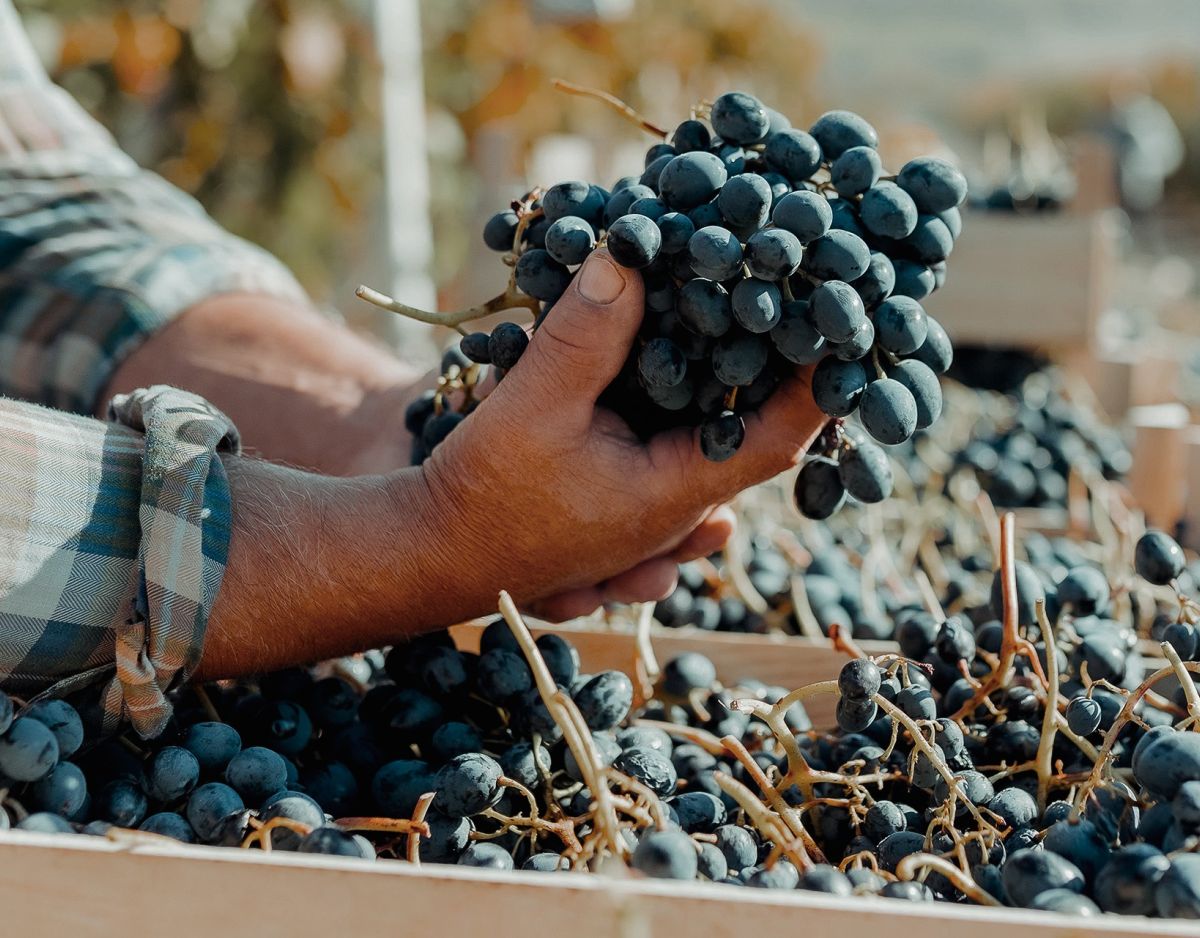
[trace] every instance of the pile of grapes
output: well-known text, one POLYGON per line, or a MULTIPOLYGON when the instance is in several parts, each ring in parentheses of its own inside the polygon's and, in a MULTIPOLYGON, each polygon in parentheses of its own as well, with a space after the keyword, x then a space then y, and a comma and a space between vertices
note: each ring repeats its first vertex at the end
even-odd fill
POLYGON ((1178 611, 1164 627, 1161 667, 1145 678, 1137 659, 1108 641, 1109 586, 1102 578, 1077 576, 1048 598, 1028 566, 1014 561, 1012 517, 1007 516, 992 605, 999 618, 973 627, 966 618, 910 614, 899 622, 900 651, 869 658, 835 629, 834 646, 850 657, 836 679, 789 691, 747 679, 723 687, 711 660, 693 652, 667 662, 647 702, 635 708, 635 683, 619 670, 585 675, 572 645, 553 633, 533 639, 506 595, 500 617, 482 632, 480 654, 460 652, 444 633, 312 672, 296 668, 247 682, 184 691, 167 733, 150 743, 130 738, 86 743, 81 715, 63 701, 36 702, 14 717, 12 699, 0 696, 0 822, 27 830, 138 839, 153 835, 190 843, 539 871, 587 871, 617 856, 643 875, 751 887, 1015 906, 1087 916, 1105 912, 1197 918, 1200 914, 1200 669, 1200 604, 1177 591, 1184 574, 1184 554, 1168 536, 1150 531, 1137 544, 1135 565, 1142 579, 1174 596, 1178 611), (837 698, 835 730, 815 732, 803 704, 824 693, 837 698))
MULTIPOLYGON (((952 348, 945 332, 918 302, 943 283, 947 259, 962 228, 958 206, 968 194, 964 176, 944 159, 912 159, 893 176, 883 171, 875 128, 851 111, 828 111, 806 133, 747 93, 723 94, 649 149, 641 175, 623 177, 609 189, 574 180, 530 193, 486 222, 483 240, 513 267, 507 292, 471 310, 441 315, 413 310, 363 287, 358 293, 368 300, 428 321, 455 325, 521 305, 543 322, 590 253, 602 245, 617 263, 643 272, 646 306, 640 334, 623 370, 601 399, 644 437, 668 427, 697 426, 703 455, 718 461, 732 458, 744 440, 743 414, 759 407, 797 366, 813 366, 812 398, 834 422, 798 478, 794 496, 802 512, 817 519, 830 516, 850 496, 873 503, 888 497, 893 479, 882 444, 897 445, 937 420, 943 404, 937 376, 951 365, 952 348), (840 433, 843 420, 856 413, 866 433, 840 433)), ((460 361, 450 361, 441 387, 413 403, 405 422, 417 438, 413 458, 418 463, 470 413, 482 367, 514 368, 529 342, 523 326, 506 321, 485 332, 464 333, 460 361), (465 389, 457 407, 447 392, 465 389)))

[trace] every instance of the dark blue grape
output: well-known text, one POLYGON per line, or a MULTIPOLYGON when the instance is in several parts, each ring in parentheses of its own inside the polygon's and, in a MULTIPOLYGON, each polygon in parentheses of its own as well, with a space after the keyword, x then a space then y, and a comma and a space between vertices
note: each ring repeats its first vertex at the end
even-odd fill
POLYGON ((1155 736, 1145 747, 1136 753, 1133 766, 1134 776, 1139 783, 1157 797, 1167 800, 1172 799, 1185 782, 1200 778, 1200 736, 1194 733, 1174 732, 1155 736))
POLYGON ((912 354, 912 358, 923 363, 935 373, 940 374, 948 370, 953 360, 953 347, 944 329, 938 321, 932 317, 926 315, 927 333, 926 340, 918 350, 912 354))
POLYGON ((905 296, 897 296, 884 300, 874 312, 874 323, 879 345, 896 355, 906 355, 915 352, 924 343, 928 333, 927 319, 924 309, 917 301, 905 296))
POLYGON ((846 150, 831 163, 831 181, 840 196, 845 199, 865 192, 876 184, 883 170, 881 160, 874 147, 856 146, 846 150))
POLYGON ((1038 812, 1037 804, 1032 795, 1020 788, 1014 786, 997 792, 987 804, 988 809, 1002 818, 1011 830, 1031 824, 1036 820, 1038 812))
POLYGON ((1021 907, 1029 907, 1039 894, 1051 889, 1067 889, 1076 893, 1083 893, 1085 885, 1083 874, 1069 861, 1049 851, 1037 849, 1023 849, 1011 853, 1002 867, 1003 883, 1007 899, 1011 904, 1021 907))
POLYGON ((810 129, 811 134, 819 144, 825 159, 832 162, 848 149, 858 146, 878 148, 878 135, 872 126, 858 114, 844 110, 833 110, 822 115, 810 129))
POLYGON ((431 754, 439 761, 447 761, 457 756, 478 751, 483 748, 483 738, 476 729, 468 724, 456 721, 450 721, 437 728, 432 735, 430 741, 431 754))
POLYGON ((7 732, 0 739, 0 772, 15 781, 35 781, 44 777, 52 770, 59 758, 59 749, 57 739, 51 729, 38 720, 26 717, 20 717, 13 721, 7 732))
POLYGON ((933 264, 945 260, 952 251, 954 242, 947 226, 937 216, 927 215, 920 215, 913 231, 902 243, 915 260, 927 264, 933 264))
POLYGON ((27 815, 16 825, 16 829, 26 831, 45 834, 73 834, 75 830, 68 821, 59 815, 48 812, 38 812, 27 815))
POLYGON ((374 851, 370 844, 360 842, 360 838, 333 827, 320 827, 315 829, 301 839, 296 851, 301 853, 338 856, 367 859, 374 859, 374 851))
POLYGON ((837 723, 840 729, 847 733, 859 733, 863 731, 874 722, 878 714, 877 704, 872 700, 858 700, 844 696, 837 700, 835 715, 837 723))
MULTIPOLYGON (((491 364, 488 342, 489 344, 489 334, 484 332, 476 332, 463 336, 459 344, 460 350, 467 359, 478 364, 491 364)), ((427 417, 432 414, 432 402, 427 417)))
POLYGON ((959 208, 953 207, 941 212, 933 213, 946 225, 950 232, 952 237, 956 242, 961 234, 962 228, 962 217, 959 208))
POLYGON ((666 831, 650 830, 642 835, 631 857, 632 866, 643 874, 653 878, 680 880, 694 880, 698 870, 698 854, 696 844, 682 831, 666 831))
POLYGON ((819 864, 801 875, 796 888, 803 890, 824 893, 837 896, 847 897, 853 895, 853 888, 849 880, 839 869, 827 864, 819 864))
POLYGON ((822 280, 839 280, 849 282, 861 277, 870 265, 870 250, 862 239, 853 233, 832 228, 824 235, 812 241, 808 246, 802 262, 803 270, 822 280))
POLYGON ((513 250, 519 220, 515 212, 510 210, 506 210, 497 213, 490 218, 485 225, 483 232, 483 239, 487 247, 494 251, 508 252, 513 250))
POLYGON ((147 764, 145 782, 147 794, 159 802, 166 803, 175 802, 189 794, 199 782, 201 766, 196 756, 186 748, 175 746, 167 746, 157 752, 147 764))
POLYGON ((864 821, 863 829, 866 835, 877 844, 891 835, 906 830, 906 817, 904 812, 896 803, 886 800, 876 800, 867 811, 864 821))
POLYGON ((767 182, 771 189, 772 197, 771 210, 777 205, 779 200, 792 191, 792 186, 788 179, 781 174, 769 171, 763 173, 762 176, 767 182))
POLYGON ((376 772, 371 783, 371 792, 375 805, 385 817, 407 817, 411 815, 421 795, 435 790, 435 779, 426 762, 414 759, 401 759, 387 763, 376 772))
POLYGON ((863 193, 859 208, 859 216, 863 225, 870 233, 879 237, 898 240, 908 237, 916 228, 919 212, 910 195, 893 182, 880 181, 863 193))
POLYGON ((769 167, 794 182, 807 179, 815 173, 820 166, 822 157, 820 145, 813 136, 801 130, 789 128, 772 133, 766 139, 763 152, 764 159, 769 167))
POLYGON ((953 208, 963 202, 967 194, 967 182, 962 173, 951 164, 939 158, 926 156, 913 159, 903 166, 897 176, 897 184, 909 194, 921 212, 938 213, 953 208))
POLYGON ((770 331, 779 321, 782 311, 782 298, 779 288, 773 283, 755 278, 748 278, 740 281, 734 288, 731 295, 731 306, 734 320, 745 330, 752 333, 764 333, 770 331))
POLYGON ((160 812, 149 816, 139 825, 138 830, 171 838, 182 843, 196 843, 197 835, 185 818, 178 814, 171 812, 160 812))
POLYGON ((682 122, 677 126, 672 136, 671 144, 679 154, 696 151, 707 151, 711 145, 711 133, 705 124, 698 120, 690 119, 682 122))
POLYGON ((731 411, 726 411, 700 425, 699 440, 702 454, 710 461, 719 462, 732 458, 745 440, 745 426, 743 418, 731 411))
POLYGON ((499 761, 505 776, 514 780, 531 789, 538 785, 543 775, 549 776, 552 767, 549 754, 544 747, 538 747, 536 759, 535 750, 530 743, 522 741, 514 744, 499 755, 499 761))
POLYGON ((555 681, 562 686, 570 686, 579 674, 580 659, 578 652, 572 644, 559 636, 552 634, 546 634, 538 637, 535 643, 541 654, 547 667, 555 681))
POLYGON ((836 358, 825 358, 819 362, 814 370, 812 380, 812 392, 814 401, 823 412, 832 417, 846 417, 856 409, 868 383, 867 370, 858 361, 842 361, 836 358))
POLYGON ((671 144, 659 142, 650 146, 647 151, 644 158, 644 166, 648 167, 658 159, 665 155, 670 156, 677 155, 678 151, 671 144))
POLYGON ((522 865, 521 870, 526 871, 531 871, 543 873, 564 871, 570 869, 570 863, 566 858, 558 854, 547 852, 531 855, 522 865))
POLYGON ((639 179, 639 183, 657 192, 658 188, 658 181, 665 166, 676 155, 673 151, 659 155, 655 160, 648 164, 639 179))
POLYGON ((686 376, 681 382, 669 387, 645 387, 646 395, 655 405, 668 411, 681 411, 687 408, 692 403, 694 390, 692 380, 686 376))
POLYGON ((877 503, 891 496, 894 481, 890 461, 882 449, 864 440, 851 449, 841 455, 839 462, 839 477, 848 494, 864 503, 877 503))
POLYGON ((1102 709, 1098 701, 1085 696, 1079 696, 1072 699, 1067 706, 1065 713, 1068 725, 1072 732, 1085 737, 1090 735, 1099 728, 1102 716, 1102 709))
POLYGON ((746 151, 741 147, 731 144, 725 144, 716 150, 716 154, 730 177, 742 174, 746 171, 746 151))
POLYGON ((426 818, 430 831, 429 836, 421 838, 419 846, 419 857, 424 862, 454 862, 468 845, 472 826, 469 818, 449 818, 435 810, 431 810, 426 818))
POLYGON ((84 740, 84 727, 78 711, 66 701, 59 699, 47 699, 34 702, 23 712, 22 716, 38 721, 51 730, 58 744, 59 759, 67 759, 78 751, 84 740))
POLYGON ((851 284, 859 294, 867 308, 873 308, 892 294, 895 284, 895 271, 892 261, 885 254, 876 251, 871 253, 870 263, 866 272, 851 284))
POLYGON ((541 204, 545 218, 551 223, 567 216, 577 216, 590 222, 598 220, 603 210, 604 204, 601 192, 588 183, 581 181, 567 181, 552 186, 542 195, 541 204))
POLYGON ((687 369, 687 360, 678 346, 668 338, 657 337, 645 343, 639 353, 637 363, 639 377, 646 388, 670 388, 680 385, 686 375, 687 369))
POLYGON ((480 752, 472 752, 454 757, 440 769, 435 778, 436 794, 433 807, 448 817, 468 817, 479 813, 494 803, 500 796, 499 780, 503 774, 500 764, 490 757, 480 752))
POLYGON ((791 233, 781 229, 765 229, 754 233, 747 239, 744 252, 745 263, 753 276, 762 280, 777 281, 787 278, 798 269, 803 255, 802 243, 791 233))
POLYGON ((825 355, 825 339, 809 320, 808 312, 809 306, 808 301, 788 301, 783 304, 779 323, 771 330, 770 336, 775 347, 782 356, 793 363, 803 365, 814 364, 825 355))
POLYGON ((772 213, 772 220, 777 228, 790 232, 803 244, 807 244, 826 234, 832 225, 833 213, 828 200, 819 193, 799 189, 782 197, 775 206, 772 213))
POLYGON ((65 818, 72 818, 83 808, 87 800, 88 792, 87 781, 81 769, 72 762, 61 762, 42 778, 30 785, 25 802, 30 807, 60 815, 65 818))
POLYGON ((931 426, 939 417, 942 411, 943 399, 940 384, 937 377, 929 367, 922 362, 915 359, 909 359, 900 362, 890 370, 889 376, 907 388, 912 395, 917 409, 916 429, 920 430, 931 426))
POLYGON ((766 366, 769 352, 768 343, 763 336, 742 332, 735 335, 727 335, 718 341, 712 352, 712 363, 714 374, 723 385, 744 387, 753 383, 766 366))
POLYGON ((815 289, 809 299, 809 316, 816 329, 831 342, 839 343, 850 340, 866 320, 865 311, 861 297, 849 284, 838 280, 830 280, 815 289))
POLYGON ((469 844, 463 851, 456 861, 458 865, 471 867, 506 871, 514 869, 513 857, 498 844, 484 841, 469 844))
POLYGON ((190 725, 185 732, 181 744, 195 755, 203 772, 207 774, 223 773, 229 761, 242 749, 242 740, 236 729, 228 724, 213 722, 203 722, 190 725))
POLYGON ((1161 530, 1149 530, 1140 537, 1136 545, 1134 562, 1137 573, 1149 582, 1158 585, 1167 585, 1180 576, 1185 566, 1185 559, 1179 544, 1161 530))
POLYGON ((903 258, 892 258, 895 277, 895 283, 892 294, 907 296, 920 301, 934 291, 936 284, 933 272, 928 266, 903 258))
POLYGON ((697 230, 689 240, 688 249, 692 268, 696 276, 718 281, 728 280, 736 274, 740 268, 743 260, 743 253, 741 245, 735 236, 725 228, 714 226, 706 226, 697 230))
POLYGON ((630 679, 622 672, 610 670, 599 673, 589 680, 572 696, 589 728, 595 731, 610 729, 624 719, 632 705, 633 689, 630 679))
POLYGON ((823 520, 833 515, 845 501, 845 490, 839 478, 837 464, 832 460, 822 457, 817 457, 807 462, 801 469, 797 477, 794 489, 794 498, 798 509, 805 517, 815 520, 823 520))
POLYGON ((727 223, 734 228, 757 228, 766 223, 772 201, 772 193, 769 183, 759 175, 752 173, 744 173, 729 178, 717 196, 717 205, 727 223))
POLYGON ((685 283, 679 290, 677 305, 677 313, 680 321, 693 332, 701 336, 720 337, 729 331, 733 321, 730 296, 723 286, 715 281, 699 278, 694 278, 685 283))
MULTIPOLYGON (((595 733, 592 737, 599 764, 604 767, 610 766, 623 750, 608 733, 595 733)), ((583 774, 573 752, 568 748, 563 759, 563 767, 567 775, 575 781, 580 782, 584 781, 583 774)))
POLYGON ((764 105, 755 97, 743 92, 734 91, 723 94, 713 102, 710 114, 710 119, 714 130, 723 140, 740 145, 753 144, 763 139, 770 128, 770 118, 764 105))
POLYGON ((483 653, 478 660, 476 671, 476 681, 479 692, 485 699, 498 704, 504 705, 526 692, 533 686, 533 677, 523 657, 503 648, 495 648, 483 653))
POLYGON ((565 266, 553 258, 549 252, 542 248, 533 248, 526 251, 518 258, 515 269, 516 286, 523 292, 537 299, 549 302, 556 301, 566 290, 570 283, 571 273, 565 266))
POLYGON ((864 428, 879 442, 894 445, 904 442, 916 431, 917 411, 914 397, 905 386, 894 379, 885 378, 871 382, 864 391, 859 404, 859 417, 864 428))
POLYGON ((684 213, 671 211, 660 216, 656 219, 661 235, 661 252, 665 254, 676 254, 685 250, 691 237, 695 232, 695 226, 690 218, 684 213))
POLYGON ((1115 851, 1097 875, 1093 893, 1099 907, 1106 912, 1130 915, 1152 915, 1155 910, 1155 889, 1171 865, 1171 861, 1159 850, 1150 844, 1134 843, 1115 851))
POLYGON ((465 419, 463 414, 450 411, 445 411, 428 420, 421 433, 420 441, 427 452, 431 452, 438 445, 465 419))
POLYGON ((875 332, 873 324, 869 319, 865 319, 859 326, 852 337, 843 343, 830 343, 831 350, 838 359, 845 361, 857 361, 863 359, 871 350, 875 341, 875 332))
POLYGON ((603 215, 603 222, 605 227, 609 226, 619 218, 627 214, 633 203, 643 198, 652 198, 656 197, 656 192, 647 186, 639 184, 634 180, 631 184, 618 190, 616 189, 607 201, 603 215))
MULTIPOLYGON (((715 199, 692 210, 688 214, 689 219, 693 224, 695 230, 711 226, 722 227, 723 220, 715 199)), ((682 280, 693 275, 689 265, 687 275, 677 277, 682 280)))
POLYGON ((638 214, 627 214, 613 222, 608 229, 606 242, 609 253, 616 262, 627 268, 640 269, 647 267, 656 257, 661 246, 661 233, 655 221, 647 216, 638 214))
POLYGON ((283 757, 274 751, 258 745, 243 750, 231 759, 225 770, 225 781, 250 805, 258 804, 287 787, 287 767, 283 757))
POLYGON ((728 174, 724 162, 716 155, 706 152, 688 152, 675 157, 664 168, 659 179, 659 195, 672 210, 688 212, 712 200, 727 180, 728 174))
POLYGON ((581 264, 596 246, 595 232, 590 224, 577 216, 565 216, 552 223, 546 233, 545 248, 554 260, 562 264, 570 266, 581 264))
POLYGON ((136 828, 146 816, 148 805, 147 798, 137 785, 127 780, 116 780, 105 786, 94 796, 91 812, 98 819, 107 821, 118 827, 127 828, 136 828))
POLYGON ((521 326, 511 322, 503 322, 493 328, 489 338, 488 349, 491 363, 505 370, 513 368, 517 363, 529 344, 529 336, 521 326))
POLYGON ((911 854, 924 851, 925 845, 924 833, 911 830, 901 830, 884 837, 877 846, 876 853, 880 864, 886 871, 894 873, 899 862, 911 854))
POLYGON ((632 777, 648 787, 658 795, 664 797, 672 793, 677 783, 677 773, 670 758, 658 750, 644 747, 636 747, 622 751, 613 761, 613 768, 632 777))

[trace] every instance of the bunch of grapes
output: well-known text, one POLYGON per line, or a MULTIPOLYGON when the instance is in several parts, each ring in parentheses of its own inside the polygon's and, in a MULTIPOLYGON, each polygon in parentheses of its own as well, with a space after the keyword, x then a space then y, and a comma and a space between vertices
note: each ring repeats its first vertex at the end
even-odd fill
MULTIPOLYGON (((643 273, 646 306, 639 337, 602 401, 645 437, 672 426, 698 426, 700 447, 707 459, 732 459, 745 439, 744 415, 760 407, 798 366, 813 366, 812 398, 833 423, 797 480, 795 502, 807 517, 827 518, 850 496, 873 503, 890 495, 893 475, 881 444, 896 445, 937 420, 943 404, 937 375, 949 368, 953 350, 944 330, 919 303, 940 285, 962 222, 958 207, 967 195, 966 180, 951 164, 931 156, 911 160, 895 175, 884 174, 875 128, 855 113, 830 110, 805 132, 749 94, 730 91, 649 147, 641 176, 626 176, 608 188, 574 180, 531 193, 487 221, 483 240, 514 268, 508 291, 474 310, 479 316, 521 304, 536 312, 535 330, 569 287, 576 269, 602 244, 617 263, 643 273), (842 421, 856 412, 863 431, 846 432, 842 421)), ((457 411, 447 404, 446 388, 472 387, 480 367, 492 365, 502 373, 515 366, 529 342, 524 327, 505 321, 490 331, 465 334, 446 386, 414 403, 408 424, 419 437, 415 459, 424 458, 475 406, 471 394, 457 411)), ((362 295, 402 312, 407 309, 367 291, 362 295)), ((445 321, 457 325, 471 316, 451 313, 445 321)))

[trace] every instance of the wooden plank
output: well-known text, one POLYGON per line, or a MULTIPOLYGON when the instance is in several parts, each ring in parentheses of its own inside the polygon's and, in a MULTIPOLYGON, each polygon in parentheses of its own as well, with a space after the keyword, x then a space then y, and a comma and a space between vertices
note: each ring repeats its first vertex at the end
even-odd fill
POLYGON ((1128 421, 1134 430, 1133 463, 1129 478, 1129 487, 1135 502, 1144 513, 1149 524, 1169 531, 1180 521, 1185 511, 1187 483, 1187 454, 1186 439, 1189 417, 1187 409, 1180 403, 1131 408, 1128 421))
POLYGON ((242 936, 383 934, 530 938, 570 935, 574 938, 647 938, 654 935, 686 934, 691 938, 731 938, 802 930, 806 935, 869 938, 882 934, 968 934, 973 938, 1009 938, 1019 928, 1024 938, 1170 938, 1196 934, 1195 924, 1111 915, 1083 920, 1047 913, 865 898, 841 899, 799 891, 758 890, 696 883, 680 884, 596 874, 493 873, 456 867, 382 861, 372 864, 344 859, 206 847, 123 845, 100 839, 4 832, 0 836, 0 884, 6 935, 124 938, 140 923, 161 923, 176 938, 238 938, 242 936))
POLYGON ((954 343, 1039 348, 1073 347, 1089 343, 1110 291, 1108 264, 1115 251, 1115 227, 1105 212, 1086 215, 1050 214, 1027 216, 971 211, 964 220, 963 233, 949 261, 946 286, 921 302, 942 322, 954 343))

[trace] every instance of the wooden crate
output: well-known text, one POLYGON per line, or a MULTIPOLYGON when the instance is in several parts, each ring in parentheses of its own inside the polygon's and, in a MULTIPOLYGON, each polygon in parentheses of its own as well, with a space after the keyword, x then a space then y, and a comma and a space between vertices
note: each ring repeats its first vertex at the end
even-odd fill
POLYGON ((954 343, 1046 349, 1071 348, 1090 343, 1111 292, 1110 276, 1116 241, 1116 227, 1108 213, 1019 215, 990 212, 967 212, 960 241, 948 261, 948 275, 945 287, 922 301, 946 329, 954 343))
POLYGON ((1082 919, 1045 913, 866 898, 841 899, 798 891, 760 890, 698 883, 686 884, 593 874, 493 873, 450 866, 361 861, 222 848, 122 844, 102 839, 7 832, 0 833, 0 895, 4 909, 4 934, 17 938, 123 938, 140 929, 166 929, 173 938, 217 938, 396 934, 416 938, 561 938, 639 938, 675 934, 698 938, 739 938, 796 933, 844 938, 870 938, 892 934, 961 934, 976 938, 1009 938, 1018 928, 1025 938, 1168 938, 1197 935, 1195 923, 1112 916, 1082 919))

